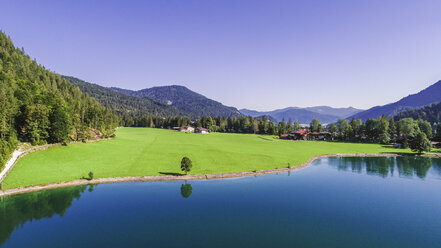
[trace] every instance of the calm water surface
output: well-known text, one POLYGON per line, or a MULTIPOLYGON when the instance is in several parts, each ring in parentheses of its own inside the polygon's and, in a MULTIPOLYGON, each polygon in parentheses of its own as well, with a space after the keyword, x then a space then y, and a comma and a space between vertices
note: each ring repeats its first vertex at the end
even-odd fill
POLYGON ((441 159, 399 157, 395 158, 330 158, 317 161, 307 168, 295 172, 234 179, 180 182, 152 182, 103 184, 95 186, 81 186, 33 193, 3 198, 0 202, 0 247, 252 247, 441 247, 441 159))

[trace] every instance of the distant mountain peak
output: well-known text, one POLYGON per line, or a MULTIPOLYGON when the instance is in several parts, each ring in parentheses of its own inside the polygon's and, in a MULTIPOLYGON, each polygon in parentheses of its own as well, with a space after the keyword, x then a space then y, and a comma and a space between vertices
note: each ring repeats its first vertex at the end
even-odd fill
POLYGON ((62 76, 71 83, 77 86, 85 93, 93 97, 104 105, 114 110, 115 112, 120 113, 129 114, 134 116, 147 115, 145 114, 169 117, 179 115, 190 117, 193 117, 192 114, 175 108, 154 100, 147 98, 140 98, 129 95, 134 91, 117 88, 116 87, 108 88, 95 84, 89 83, 74 77, 66 76, 62 76))
POLYGON ((235 108, 226 106, 221 103, 214 100, 210 99, 203 95, 193 91, 182 85, 169 85, 167 86, 157 86, 136 91, 128 90, 112 87, 111 89, 118 92, 129 95, 142 98, 149 98, 163 103, 167 105, 170 105, 178 109, 192 113, 196 116, 225 116, 223 117, 238 116, 242 114, 235 108))
POLYGON ((317 119, 324 123, 329 123, 337 121, 339 119, 345 118, 358 112, 363 111, 352 107, 348 108, 335 108, 327 106, 316 106, 312 107, 307 107, 303 108, 299 107, 289 107, 281 109, 277 109, 272 111, 258 111, 246 109, 241 109, 240 112, 245 115, 248 115, 253 117, 264 116, 270 116, 280 122, 284 118, 286 122, 290 119, 293 121, 298 121, 303 124, 309 124, 312 119, 317 119))

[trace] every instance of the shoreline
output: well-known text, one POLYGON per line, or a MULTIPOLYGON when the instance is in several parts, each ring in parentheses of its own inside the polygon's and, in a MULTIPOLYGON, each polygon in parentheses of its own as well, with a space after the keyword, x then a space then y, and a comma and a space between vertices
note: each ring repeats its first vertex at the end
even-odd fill
POLYGON ((406 155, 395 153, 390 153, 386 154, 337 154, 317 155, 312 157, 306 162, 296 166, 274 169, 240 172, 213 174, 191 175, 181 175, 159 176, 143 176, 123 177, 101 178, 90 180, 86 179, 40 185, 16 188, 0 191, 0 197, 8 196, 39 191, 73 186, 95 184, 110 183, 129 182, 152 181, 175 181, 198 180, 208 180, 213 179, 234 178, 261 175, 278 173, 299 170, 308 166, 316 160, 324 158, 337 157, 386 157, 409 156, 416 156, 433 157, 440 158, 441 154, 425 154, 421 155, 415 154, 406 154, 406 155))
MULTIPOLYGON (((55 143, 51 144, 47 144, 38 146, 31 146, 30 148, 23 150, 19 147, 15 150, 13 152, 10 159, 6 162, 4 169, 0 172, 0 183, 4 182, 3 181, 16 164, 20 158, 21 158, 30 153, 32 153, 38 151, 46 150, 52 147, 56 146, 60 146, 63 144, 61 143, 55 143)), ((86 143, 92 143, 100 141, 112 139, 110 138, 97 138, 99 139, 87 140, 86 143)), ((67 144, 72 144, 80 142, 81 141, 73 141, 67 144)), ((1 192, 0 195, 1 197, 1 192)))

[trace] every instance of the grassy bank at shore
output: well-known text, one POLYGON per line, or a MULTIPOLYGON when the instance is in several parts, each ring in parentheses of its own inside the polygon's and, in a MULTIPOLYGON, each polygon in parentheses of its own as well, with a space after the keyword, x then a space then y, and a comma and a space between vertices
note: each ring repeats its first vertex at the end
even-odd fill
POLYGON ((397 153, 410 152, 410 150, 395 149, 391 146, 372 144, 308 141, 291 141, 275 139, 271 136, 244 134, 235 134, 215 133, 205 134, 183 133, 170 130, 143 128, 122 128, 117 130, 115 139, 86 144, 76 143, 65 147, 59 146, 29 154, 20 159, 14 168, 3 182, 3 188, 6 189, 60 182, 76 180, 86 177, 89 171, 93 172, 95 178, 170 175, 180 172, 180 161, 184 155, 188 157, 194 162, 191 174, 211 174, 260 170, 279 168, 298 165, 305 162, 313 156, 327 154, 366 154, 397 153))

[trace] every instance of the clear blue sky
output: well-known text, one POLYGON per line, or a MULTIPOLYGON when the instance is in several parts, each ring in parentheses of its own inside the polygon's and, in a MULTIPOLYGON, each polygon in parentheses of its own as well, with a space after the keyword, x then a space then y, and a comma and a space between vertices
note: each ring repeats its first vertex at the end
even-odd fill
POLYGON ((9 35, 18 47, 23 47, 29 55, 50 70, 63 74, 73 76, 102 85, 138 89, 161 85, 180 84, 230 106, 262 110, 296 106, 330 105, 336 107, 351 106, 365 108, 388 103, 418 91, 441 79, 441 0, 395 1, 380 0, 376 1, 264 1, 228 0, 214 1, 209 0, 103 1, 43 1, 2 0, 1 4, 0 29, 9 35))

